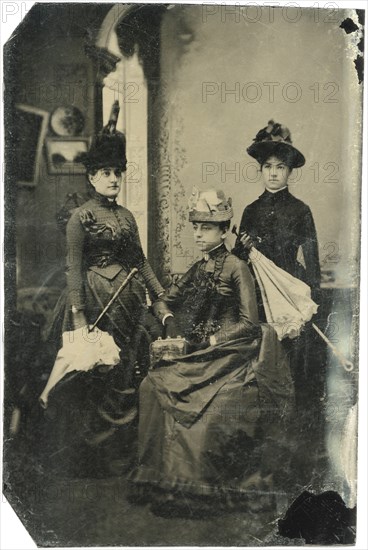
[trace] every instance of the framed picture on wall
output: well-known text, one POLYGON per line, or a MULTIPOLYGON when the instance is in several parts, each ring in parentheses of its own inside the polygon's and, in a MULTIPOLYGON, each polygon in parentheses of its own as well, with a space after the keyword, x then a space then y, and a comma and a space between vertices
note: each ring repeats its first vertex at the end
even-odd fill
POLYGON ((85 137, 76 137, 68 138, 64 137, 60 138, 47 138, 46 143, 47 159, 48 161, 49 173, 54 174, 81 174, 85 173, 85 166, 77 160, 81 153, 87 152, 89 145, 89 138, 85 137))
POLYGON ((47 130, 49 119, 49 113, 38 108, 24 104, 16 104, 16 126, 15 130, 16 142, 16 155, 18 171, 18 185, 33 187, 37 184, 40 170, 40 165, 42 150, 47 130))

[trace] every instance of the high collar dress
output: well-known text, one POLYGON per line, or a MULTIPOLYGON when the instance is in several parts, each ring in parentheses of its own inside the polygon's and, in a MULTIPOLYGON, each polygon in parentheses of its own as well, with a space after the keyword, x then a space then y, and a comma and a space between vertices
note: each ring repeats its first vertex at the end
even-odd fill
POLYGON ((139 272, 129 283, 99 323, 98 328, 110 333, 120 349, 120 363, 108 372, 102 367, 86 372, 75 371, 59 382, 49 395, 49 406, 69 413, 59 415, 51 427, 52 435, 60 452, 53 449, 62 464, 81 475, 99 475, 97 451, 102 448, 104 456, 112 455, 114 447, 126 446, 131 434, 125 430, 137 416, 136 390, 139 380, 136 375, 137 368, 143 371, 148 359, 150 337, 146 322, 146 288, 153 302, 163 290, 143 253, 134 216, 128 209, 95 192, 93 197, 74 211, 67 225, 66 235, 67 243, 67 285, 56 308, 53 336, 58 343, 62 332, 73 330, 73 318, 72 309, 84 312, 87 323, 93 323, 133 268, 138 268, 139 272))
MULTIPOLYGON (((304 281, 313 289, 319 288, 321 275, 320 270, 317 235, 313 218, 310 208, 303 202, 292 195, 287 188, 274 193, 265 190, 257 200, 247 206, 244 210, 240 225, 240 233, 246 231, 253 239, 258 250, 277 265, 292 275, 304 281)), ((235 247, 234 253, 243 259, 247 259, 247 253, 243 248, 238 237, 235 247)))
POLYGON ((212 336, 215 345, 168 361, 162 360, 145 378, 140 387, 139 437, 138 442, 138 466, 131 479, 138 485, 147 489, 205 497, 234 494, 249 496, 253 490, 250 480, 258 473, 263 479, 280 470, 281 451, 287 438, 287 427, 293 404, 293 388, 287 359, 272 327, 268 325, 259 326, 253 280, 246 263, 228 252, 222 245, 206 258, 196 263, 154 306, 159 319, 169 312, 173 313, 187 338, 202 341, 212 336), (265 452, 263 448, 266 440, 270 442, 265 452))
MULTIPOLYGON (((240 233, 245 232, 251 236, 257 249, 279 267, 310 286, 312 299, 319 305, 323 298, 320 289, 321 274, 317 234, 311 210, 308 205, 291 194, 288 187, 273 194, 266 189, 255 201, 245 207, 240 224, 240 233)), ((326 377, 327 348, 313 328, 311 323, 307 323, 299 337, 294 340, 284 340, 285 346, 289 349, 290 365, 295 387, 296 401, 296 431, 300 436, 297 445, 298 449, 302 449, 305 442, 313 439, 316 449, 322 449, 320 454, 324 453, 323 429, 322 425, 323 419, 322 404, 324 400, 326 377)), ((297 461, 303 464, 299 468, 305 472, 303 479, 308 484, 313 470, 313 462, 309 452, 298 451, 297 461)), ((238 237, 233 253, 248 261, 248 251, 243 248, 238 237)), ((266 320, 260 289, 256 283, 257 302, 260 319, 266 320)), ((322 329, 329 323, 317 314, 314 320, 322 329)))

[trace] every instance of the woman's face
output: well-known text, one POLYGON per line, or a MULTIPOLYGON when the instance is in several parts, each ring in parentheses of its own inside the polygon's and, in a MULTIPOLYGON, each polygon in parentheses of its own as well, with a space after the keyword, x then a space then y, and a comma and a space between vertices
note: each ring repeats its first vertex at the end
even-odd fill
POLYGON ((210 222, 193 222, 194 239, 195 243, 200 250, 206 253, 222 243, 226 235, 226 231, 220 228, 219 224, 210 222))
POLYGON ((281 189, 287 185, 288 180, 291 170, 285 163, 276 157, 272 156, 266 160, 266 161, 262 166, 261 171, 264 185, 269 189, 275 191, 281 189))
POLYGON ((100 169, 94 174, 89 174, 89 180, 90 182, 98 193, 107 197, 114 198, 119 194, 122 178, 122 171, 120 168, 112 167, 105 167, 100 169))

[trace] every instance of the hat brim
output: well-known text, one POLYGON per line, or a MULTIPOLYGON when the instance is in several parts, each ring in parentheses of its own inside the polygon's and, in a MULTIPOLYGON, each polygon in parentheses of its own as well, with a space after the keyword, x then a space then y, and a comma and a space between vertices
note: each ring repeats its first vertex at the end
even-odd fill
POLYGON ((78 159, 78 161, 85 166, 86 170, 98 170, 104 168, 117 168, 123 170, 121 171, 126 171, 127 163, 126 159, 109 158, 105 157, 102 159, 97 159, 88 157, 84 159, 78 159))
POLYGON ((290 168, 297 168, 303 166, 305 163, 305 158, 303 154, 292 145, 286 142, 274 141, 263 141, 254 143, 247 148, 248 154, 257 160, 261 164, 271 156, 281 152, 286 153, 290 158, 290 168))
POLYGON ((88 152, 81 153, 78 157, 78 162, 81 162, 86 167, 87 171, 93 169, 98 169, 106 167, 115 167, 125 170, 127 161, 126 156, 126 142, 124 134, 120 133, 110 134, 97 134, 94 138, 88 152))
POLYGON ((195 210, 189 211, 189 222, 207 222, 218 223, 228 221, 233 217, 233 212, 232 208, 223 211, 209 212, 195 210))

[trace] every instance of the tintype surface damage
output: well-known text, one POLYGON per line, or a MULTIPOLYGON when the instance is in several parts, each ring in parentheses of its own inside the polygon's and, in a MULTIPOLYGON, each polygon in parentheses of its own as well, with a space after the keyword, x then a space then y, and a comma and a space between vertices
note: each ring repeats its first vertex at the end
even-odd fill
POLYGON ((4 47, 5 95, 5 259, 4 494, 38 546, 271 546, 355 544, 356 532, 360 211, 364 10, 324 7, 213 4, 35 4, 4 47))

